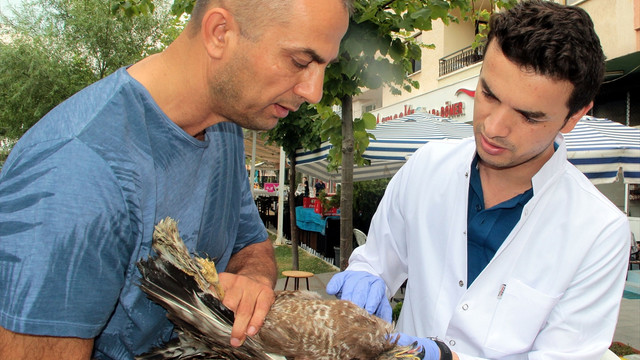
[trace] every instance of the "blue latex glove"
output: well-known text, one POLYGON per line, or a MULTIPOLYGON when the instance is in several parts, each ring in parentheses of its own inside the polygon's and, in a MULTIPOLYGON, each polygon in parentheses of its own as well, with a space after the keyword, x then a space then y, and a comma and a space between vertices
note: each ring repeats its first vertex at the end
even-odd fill
POLYGON ((363 271, 345 271, 334 275, 327 285, 326 291, 330 295, 334 295, 341 299, 351 301, 362 308, 388 322, 392 321, 392 311, 391 306, 386 296, 386 286, 383 279, 379 277, 363 271))
POLYGON ((437 345, 433 340, 426 338, 422 338, 410 336, 402 333, 398 333, 394 334, 390 334, 389 339, 394 342, 396 338, 398 339, 397 344, 401 346, 407 346, 411 345, 416 341, 424 350, 425 354, 423 360, 440 360, 440 350, 437 345))

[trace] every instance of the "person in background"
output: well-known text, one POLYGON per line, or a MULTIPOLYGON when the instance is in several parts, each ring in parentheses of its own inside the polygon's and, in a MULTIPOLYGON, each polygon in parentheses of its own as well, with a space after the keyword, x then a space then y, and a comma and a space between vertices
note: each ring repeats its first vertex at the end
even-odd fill
POLYGON ((315 188, 316 198, 324 188, 324 185, 322 181, 318 179, 317 178, 314 186, 315 188))
POLYGON ((186 29, 164 52, 151 56, 84 89, 51 111, 26 133, 11 152, 0 178, 0 359, 131 359, 171 339, 173 330, 164 309, 148 300, 138 287, 140 275, 135 262, 152 255, 151 244, 154 225, 167 216, 177 219, 181 235, 190 251, 214 258, 225 295, 224 304, 236 313, 230 343, 235 347, 258 332, 274 300, 276 266, 272 247, 251 195, 245 167, 242 127, 257 130, 269 129, 304 102, 315 103, 321 99, 325 67, 336 58, 349 21, 350 0, 223 0, 197 0, 186 29))
POLYGON ((591 108, 604 74, 604 54, 590 18, 584 10, 547 1, 522 1, 510 10, 492 14, 485 55, 475 94, 473 121, 474 136, 459 143, 429 143, 417 151, 391 180, 373 218, 365 245, 353 250, 346 271, 336 274, 327 285, 327 292, 351 301, 390 321, 392 312, 387 299, 407 280, 405 295, 397 327, 400 344, 418 341, 426 350, 425 359, 599 359, 611 344, 617 320, 629 253, 629 224, 625 215, 596 189, 585 176, 569 163, 563 133, 568 133, 591 108))
POLYGON ((303 177, 304 191, 304 197, 309 197, 309 183, 307 178, 305 177, 303 177))

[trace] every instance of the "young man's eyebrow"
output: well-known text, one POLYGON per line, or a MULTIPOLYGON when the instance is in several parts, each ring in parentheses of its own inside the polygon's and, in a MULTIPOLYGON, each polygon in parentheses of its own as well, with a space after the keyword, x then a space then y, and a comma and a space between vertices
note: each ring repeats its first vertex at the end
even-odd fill
POLYGON ((546 117, 547 116, 546 113, 539 111, 529 111, 514 109, 521 114, 526 118, 531 119, 542 119, 546 117))
POLYGON ((484 78, 480 78, 480 80, 482 87, 486 93, 492 97, 496 98, 497 100, 497 97, 495 96, 486 82, 486 81, 484 78))
MULTIPOLYGON (((548 115, 547 114, 541 111, 530 111, 519 109, 514 109, 514 110, 522 115, 527 118, 534 119, 539 119, 544 118, 548 115)), ((501 100, 492 92, 485 79, 481 78, 480 80, 482 87, 487 94, 492 97, 499 101, 501 100)))

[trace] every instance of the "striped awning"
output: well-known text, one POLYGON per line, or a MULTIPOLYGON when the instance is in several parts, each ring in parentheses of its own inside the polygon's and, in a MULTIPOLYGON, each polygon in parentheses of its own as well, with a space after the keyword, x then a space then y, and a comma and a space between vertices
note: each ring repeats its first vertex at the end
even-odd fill
POLYGON ((620 170, 622 174, 624 183, 640 183, 640 129, 628 127, 616 122, 606 119, 585 116, 579 121, 571 132, 565 135, 567 145, 569 161, 585 174, 594 184, 611 183, 615 181, 620 170))
MULTIPOLYGON (((370 180, 380 178, 392 177, 415 151, 427 142, 435 140, 459 140, 473 135, 472 126, 467 124, 425 113, 416 113, 392 120, 377 125, 376 129, 368 131, 375 136, 376 140, 371 139, 369 144, 362 157, 371 160, 371 166, 354 167, 354 181, 370 180)), ((332 146, 328 141, 323 143, 320 148, 312 151, 304 150, 298 150, 296 160, 297 171, 328 181, 341 181, 341 172, 327 172, 327 155, 332 146)))
MULTIPOLYGON (((578 123, 572 132, 565 135, 568 149, 568 159, 595 184, 614 182, 621 168, 626 183, 640 183, 640 130, 622 125, 613 121, 585 116, 578 123)), ((377 139, 371 141, 363 156, 371 161, 371 166, 354 167, 354 181, 358 181, 389 177, 393 176, 412 154, 421 146, 430 141, 457 141, 473 135, 472 125, 424 113, 417 113, 383 123, 370 131, 377 139)), ((341 176, 339 171, 328 173, 327 168, 327 155, 332 144, 325 141, 318 150, 308 151, 298 150, 297 155, 297 170, 313 177, 340 182, 341 176)))

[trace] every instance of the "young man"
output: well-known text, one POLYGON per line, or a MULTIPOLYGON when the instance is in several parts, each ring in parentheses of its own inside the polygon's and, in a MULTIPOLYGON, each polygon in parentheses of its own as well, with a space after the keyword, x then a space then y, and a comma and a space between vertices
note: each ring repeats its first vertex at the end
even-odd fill
POLYGON ((625 276, 630 229, 626 217, 591 184, 587 178, 568 162, 563 135, 571 130, 579 119, 590 110, 604 71, 604 56, 590 18, 583 10, 544 1, 526 1, 491 17, 487 48, 475 96, 474 137, 459 144, 430 143, 421 148, 392 179, 372 221, 366 244, 353 251, 347 270, 333 277, 327 287, 328 293, 342 296, 389 320, 391 312, 387 299, 407 280, 405 296, 397 328, 400 333, 400 344, 418 340, 427 350, 427 359, 527 358, 532 359, 599 359, 610 345, 614 333, 625 276))
POLYGON ((226 295, 223 303, 236 313, 230 344, 237 346, 258 331, 274 299, 276 270, 273 250, 252 198, 244 164, 242 128, 269 129, 303 102, 320 101, 325 67, 337 56, 340 42, 348 27, 349 0, 255 0, 198 0, 185 31, 164 52, 145 59, 85 89, 56 108, 28 132, 14 148, 0 176, 0 294, 0 359, 129 359, 171 339, 173 327, 162 308, 148 300, 137 286, 139 275, 135 262, 152 254, 151 242, 154 225, 167 216, 177 219, 182 237, 191 251, 215 258, 226 295))

